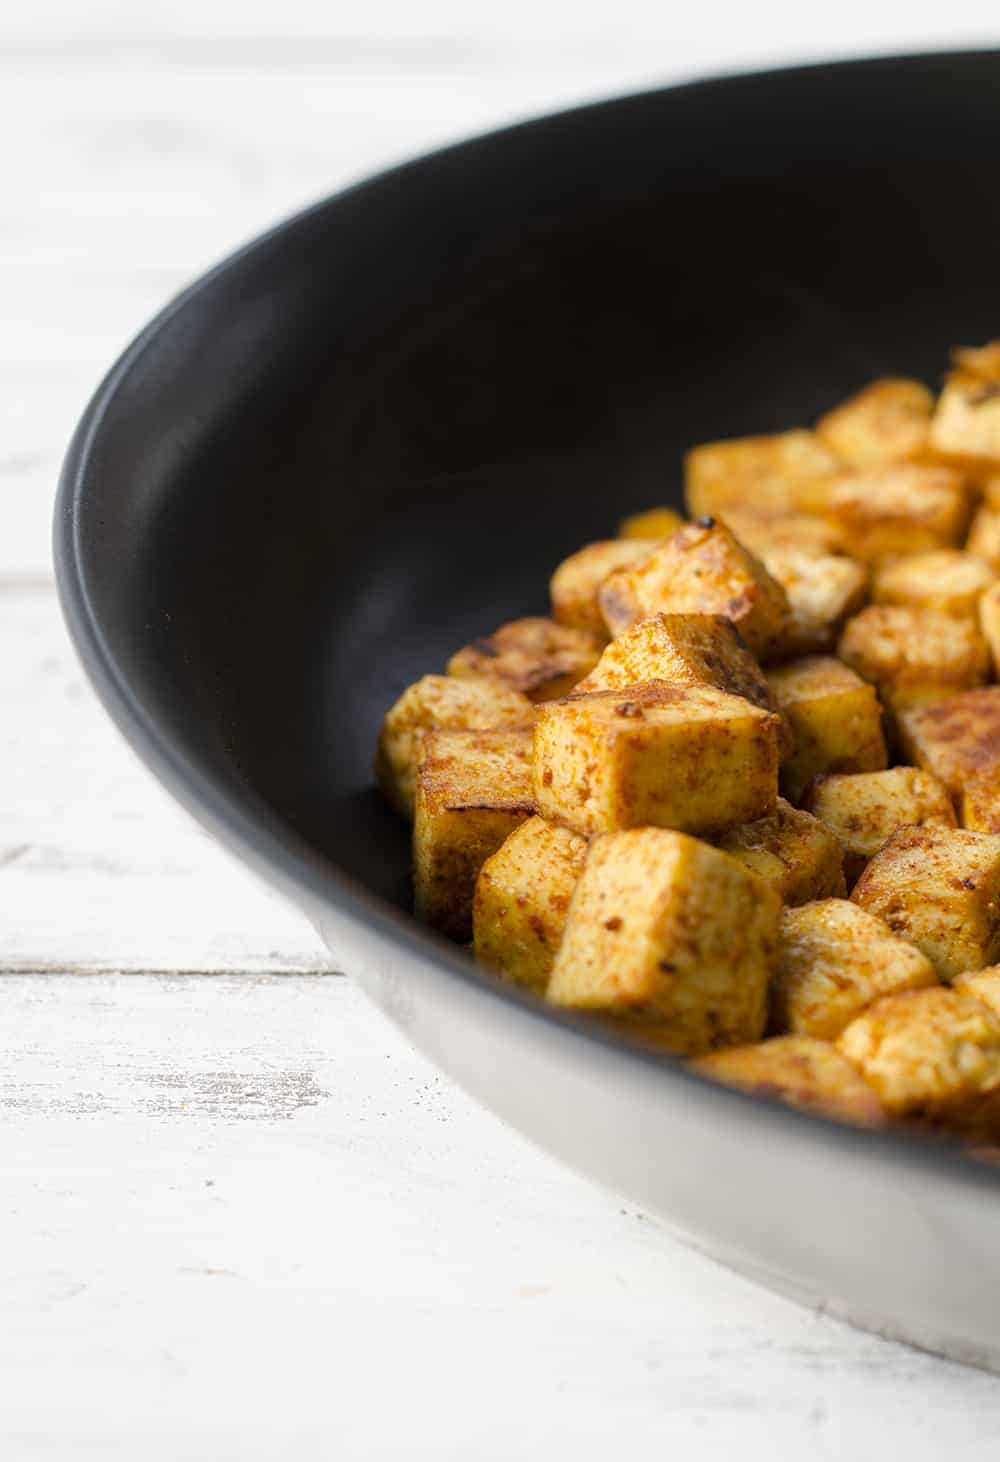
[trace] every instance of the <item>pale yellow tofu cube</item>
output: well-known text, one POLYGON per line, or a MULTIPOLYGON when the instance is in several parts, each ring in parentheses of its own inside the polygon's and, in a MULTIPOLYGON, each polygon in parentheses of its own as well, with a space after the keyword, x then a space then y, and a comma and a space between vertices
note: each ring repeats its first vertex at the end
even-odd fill
POLYGON ((559 623, 544 617, 527 617, 504 624, 491 635, 473 641, 451 657, 447 667, 449 675, 464 678, 478 676, 499 680, 535 702, 564 696, 597 665, 605 640, 588 631, 559 623))
POLYGON ((956 615, 975 616, 981 594, 996 578, 995 572, 985 560, 958 549, 939 549, 888 562, 877 567, 872 579, 872 599, 875 604, 916 607, 956 615))
POLYGON ((748 867, 772 886, 787 905, 796 905, 812 900, 846 895, 842 847, 829 829, 807 812, 798 810, 779 797, 775 812, 768 816, 730 829, 717 843, 721 849, 748 867))
POLYGON ((468 940, 472 933, 472 911, 475 888, 482 865, 534 811, 531 781, 532 734, 530 728, 513 727, 479 731, 433 731, 424 736, 418 770, 413 840, 415 912, 419 918, 456 940, 468 940))
POLYGON ((939 399, 931 426, 930 445, 935 454, 951 459, 975 476, 987 476, 1000 472, 1000 348, 995 343, 981 348, 954 351, 955 368, 949 376, 939 399))
POLYGON ((958 1130, 968 1135, 994 1141, 1000 1133, 1000 1018, 978 999, 955 989, 914 990, 885 997, 871 1006, 842 1032, 837 1047, 873 1088, 890 1116, 958 1130))
POLYGON ((1000 507, 985 502, 975 511, 966 542, 966 551, 987 563, 996 571, 1000 571, 1000 507))
POLYGON ((535 728, 534 783, 538 814, 586 836, 646 824, 695 832, 717 830, 773 811, 777 790, 777 717, 741 698, 702 685, 678 686, 649 681, 624 691, 602 692, 538 706, 535 728))
POLYGON ((993 584, 984 591, 979 601, 978 609, 980 629, 989 649, 994 675, 1000 674, 1000 584, 993 584))
POLYGON ((959 796, 960 821, 962 826, 971 830, 995 835, 1000 834, 1000 759, 996 764, 973 774, 964 781, 959 796))
POLYGON ((375 761, 376 778, 385 797, 402 816, 413 818, 416 772, 424 734, 432 730, 482 730, 496 726, 531 725, 534 707, 526 697, 495 679, 475 677, 460 680, 441 675, 426 675, 406 690, 387 713, 382 725, 375 761))
POLYGON ((782 647, 783 654, 790 658, 832 650, 845 620, 860 610, 868 596, 869 568, 855 559, 840 555, 818 554, 793 548, 776 548, 766 551, 763 559, 766 569, 785 591, 790 605, 791 618, 782 647))
POLYGON ((764 1030, 768 982, 778 953, 780 901, 776 893, 736 861, 707 844, 677 832, 645 827, 596 838, 575 891, 546 995, 551 1003, 612 1018, 667 1049, 688 1055, 760 1037, 764 1030))
POLYGON ((976 621, 927 609, 872 604, 851 619, 844 629, 838 649, 841 659, 864 679, 876 685, 882 700, 895 714, 913 705, 931 704, 985 683, 990 669, 988 649, 976 621))
POLYGON ((667 538, 683 526, 685 521, 681 514, 666 506, 652 508, 630 516, 623 520, 619 527, 618 537, 624 539, 637 539, 649 541, 667 538))
POLYGON ((1000 1017, 1000 965, 960 974, 954 981, 952 987, 955 991, 978 999, 1000 1017))
POLYGON ((958 798, 967 782, 974 776, 1000 764, 1000 687, 991 686, 966 692, 938 704, 914 707, 900 714, 899 727, 903 749, 907 760, 931 772, 946 786, 953 797, 958 798))
POLYGON ((933 963, 941 979, 950 980, 959 973, 996 963, 1000 955, 1000 838, 960 829, 929 826, 899 829, 872 858, 851 895, 853 901, 888 924, 892 930, 921 949, 933 963))
POLYGON ((948 789, 930 773, 910 766, 900 766, 888 770, 851 774, 834 774, 818 777, 810 788, 807 802, 810 809, 835 835, 844 849, 844 869, 848 883, 853 884, 882 844, 899 828, 909 826, 956 826, 955 812, 948 789))
POLYGON ((544 994, 566 922, 570 901, 585 862, 588 844, 581 836, 533 816, 519 826, 482 866, 476 887, 473 909, 473 946, 475 959, 539 994, 544 994))
POLYGON ((588 631, 607 641, 607 632, 598 599, 599 590, 611 573, 648 556, 659 545, 660 539, 645 540, 631 537, 596 542, 585 546, 559 564, 550 580, 550 595, 553 618, 560 623, 588 631))
POLYGON ((771 1099, 834 1120, 870 1128, 885 1126, 886 1118, 878 1098, 852 1065, 830 1043, 805 1036, 784 1036, 751 1045, 735 1046, 697 1058, 692 1066, 706 1076, 754 1095, 771 1099))
POLYGON ((816 434, 838 457, 852 466, 864 468, 914 459, 922 454, 927 445, 935 397, 922 382, 910 379, 886 377, 876 380, 821 418, 816 427, 816 434))
POLYGON ((689 451, 685 460, 685 488, 688 510, 692 518, 724 513, 731 507, 773 511, 795 511, 799 506, 798 485, 838 470, 838 460, 813 432, 805 430, 792 430, 784 433, 731 439, 702 444, 689 451))
POLYGON ((754 654, 761 658, 773 653, 780 644, 788 626, 790 612, 786 595, 760 562, 746 551, 723 524, 706 519, 682 529, 647 557, 610 575, 599 592, 600 606, 610 633, 615 637, 639 620, 657 613, 718 614, 732 620, 754 654))
POLYGON ((880 770, 887 765, 887 751, 883 733, 881 709, 874 689, 838 660, 831 657, 807 657, 768 672, 767 679, 790 726, 795 748, 782 767, 781 780, 783 794, 792 802, 799 802, 812 779, 827 772, 880 770))
POLYGON ((887 924, 846 899, 830 898, 783 911, 780 964, 771 987, 771 1019, 773 1029, 831 1041, 874 1000, 894 992, 937 985, 938 979, 931 961, 916 947, 893 933, 887 924))
POLYGON ((842 529, 852 556, 869 562, 962 544, 971 511, 971 495, 962 473, 949 467, 902 463, 837 476, 816 484, 808 507, 842 529))

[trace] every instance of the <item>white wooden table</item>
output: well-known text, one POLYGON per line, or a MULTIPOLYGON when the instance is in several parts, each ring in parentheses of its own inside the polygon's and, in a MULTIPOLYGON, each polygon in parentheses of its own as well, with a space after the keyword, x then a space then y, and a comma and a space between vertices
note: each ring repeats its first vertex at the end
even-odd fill
POLYGON ((84 682, 60 624, 49 568, 48 528, 55 474, 70 429, 98 375, 144 319, 191 276, 265 223, 372 167, 499 120, 667 76, 772 58, 973 39, 988 32, 992 5, 955 0, 931 22, 903 4, 842 4, 819 16, 777 5, 668 7, 627 0, 598 15, 514 0, 485 13, 455 0, 402 4, 145 4, 63 0, 11 12, 0 23, 0 107, 5 163, 0 209, 0 654, 5 686, 0 717, 0 1104, 0 1456, 13 1462, 77 1459, 276 1458, 685 1458, 995 1457, 1000 1433, 1000 1383, 791 1307, 681 1248, 639 1214, 554 1165, 450 1088, 367 1006, 348 976, 333 974, 306 923, 232 863, 174 807, 120 743, 84 682))

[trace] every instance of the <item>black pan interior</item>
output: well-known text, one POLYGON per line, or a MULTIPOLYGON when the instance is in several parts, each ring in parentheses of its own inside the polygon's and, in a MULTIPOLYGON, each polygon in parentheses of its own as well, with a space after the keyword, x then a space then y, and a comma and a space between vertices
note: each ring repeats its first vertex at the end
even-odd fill
POLYGON ((112 655, 152 716, 203 766, 391 901, 406 902, 407 834, 371 790, 370 761, 380 716, 401 689, 467 639, 514 615, 544 609, 550 568, 583 540, 609 535, 627 510, 679 498, 681 453, 699 439, 803 423, 878 372, 907 372, 935 381, 949 343, 1000 336, 1000 55, 879 61, 720 81, 567 114, 461 147, 375 180, 278 230, 209 278, 152 333, 108 406, 78 523, 81 570, 112 655))

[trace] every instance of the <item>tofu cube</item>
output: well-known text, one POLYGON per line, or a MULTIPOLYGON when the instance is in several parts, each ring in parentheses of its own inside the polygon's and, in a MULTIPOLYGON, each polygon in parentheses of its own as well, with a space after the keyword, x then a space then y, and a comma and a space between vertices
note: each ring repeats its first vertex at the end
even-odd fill
POLYGON ((898 829, 874 856, 851 894, 853 901, 888 924, 893 931, 923 950, 942 979, 950 981, 957 974, 996 963, 1000 955, 1000 838, 962 829, 927 826, 898 829))
POLYGON ((975 617, 982 592, 996 579, 995 572, 984 559, 957 549, 939 549, 892 561, 879 566, 873 575, 872 598, 875 604, 909 606, 955 615, 975 617))
POLYGON ((785 591, 790 605, 791 619, 784 640, 783 653, 790 658, 832 650, 845 620, 860 610, 867 598, 869 575, 867 566, 854 559, 844 556, 814 553, 792 548, 776 548, 767 551, 763 558, 767 570, 785 591))
POLYGON ((996 571, 1000 571, 1000 507, 985 502, 975 511, 966 542, 966 551, 987 563, 996 571))
POLYGON ((970 830, 996 835, 1000 834, 1000 761, 995 765, 974 774, 964 782, 959 798, 960 820, 962 826, 970 830))
POLYGON ((812 900, 846 895, 842 849, 836 837, 820 822, 808 812, 797 810, 779 796, 775 812, 768 816, 733 828, 718 841, 717 846, 753 871, 772 886, 787 905, 797 905, 812 900))
POLYGON ((926 450, 935 401, 932 392, 918 380, 886 377, 876 380, 821 418, 816 427, 817 436, 838 457, 855 468, 876 467, 917 458, 926 450))
POLYGON ((816 486, 808 507, 843 530, 852 555, 867 562, 944 547, 959 546, 965 535, 971 507, 970 493, 961 473, 949 467, 904 463, 836 476, 816 486))
POLYGON ((849 551, 845 535, 839 527, 811 513, 793 512, 769 514, 732 506, 719 516, 744 547, 763 561, 773 551, 790 549, 817 555, 833 554, 849 551))
POLYGON ((863 773, 825 775, 816 779, 808 790, 807 805, 813 813, 836 837, 844 850, 844 870, 849 885, 853 885, 882 844, 899 828, 909 826, 956 827, 956 820, 951 797, 946 787, 928 772, 909 766, 900 766, 887 770, 863 773))
POLYGON ((678 512, 668 507, 655 507, 642 512, 629 516, 619 526, 618 537, 624 539, 659 540, 670 536, 684 525, 684 519, 678 512))
POLYGON ((689 451, 685 460, 685 488, 688 510, 692 518, 725 513, 731 506, 770 511, 793 511, 800 507, 798 485, 838 470, 838 460, 813 432, 805 430, 792 430, 784 433, 738 438, 702 444, 689 451))
MULTIPOLYGON (((623 689, 654 679, 677 685, 708 685, 745 699, 780 716, 775 698, 761 669, 731 621, 720 615, 698 614, 658 614, 636 622, 606 647, 594 670, 577 685, 573 695, 623 689)), ((778 728, 784 749, 790 749, 790 738, 783 720, 778 728)))
POLYGON ((896 714, 908 707, 943 700, 986 682, 989 672, 989 653, 976 622, 931 610, 887 605, 870 605, 847 623, 839 644, 839 656, 864 679, 875 684, 884 703, 896 714))
POLYGON ((657 613, 719 614, 734 622, 753 653, 761 658, 775 651, 787 629, 790 613, 786 595, 760 562, 746 551, 723 524, 706 519, 683 528, 644 559, 610 575, 599 592, 599 602, 611 636, 618 636, 637 621, 657 613))
POLYGON ((492 727, 532 724, 533 706, 526 697, 495 679, 472 677, 461 680, 441 675, 427 675, 406 689, 384 717, 375 760, 375 775, 383 794, 396 811, 409 819, 413 817, 417 766, 424 734, 432 730, 483 730, 492 727))
POLYGON ((824 773, 844 771, 856 772, 880 770, 887 765, 887 752, 882 727, 881 710, 874 689, 838 660, 830 657, 807 657, 768 672, 767 679, 790 726, 795 748, 782 767, 781 786, 784 796, 797 804, 813 778, 824 773))
POLYGON ((988 647, 994 674, 1000 673, 1000 584, 993 584, 984 591, 979 601, 978 609, 980 630, 988 647))
POLYGON ((955 978, 952 986, 953 990, 980 1000, 995 1014, 1000 1016, 1000 967, 989 967, 982 970, 967 972, 955 978))
POLYGON ((505 624, 490 636, 475 640, 452 656, 447 666, 449 675, 462 678, 478 676, 499 680, 535 702, 564 696, 593 669, 601 655, 604 640, 588 631, 558 623, 545 617, 527 617, 505 624))
POLYGON ((483 865, 478 878, 473 907, 473 946, 475 959, 519 984, 544 995, 563 932, 572 895, 582 872, 588 848, 585 838, 533 816, 519 826, 483 865))
POLYGON ((472 934, 472 910, 476 883, 483 864, 534 811, 531 784, 531 730, 522 726, 478 731, 436 731, 425 734, 418 770, 413 841, 415 912, 426 923, 457 940, 468 940, 472 934))
POLYGON ((534 750, 534 783, 539 815, 586 836, 645 824, 694 832, 716 830, 772 812, 777 792, 777 717, 736 696, 702 685, 678 686, 653 681, 622 691, 603 692, 540 705, 536 716, 534 750))
POLYGON ((631 537, 596 542, 582 548, 559 564, 550 580, 550 595, 553 618, 561 624, 591 632, 606 642, 607 633, 598 598, 600 588, 611 573, 646 557, 659 546, 660 539, 645 540, 631 537))
POLYGON ((724 1084, 834 1120, 870 1128, 885 1126, 885 1115, 878 1098, 856 1070, 829 1042, 804 1036, 785 1036, 750 1045, 732 1047, 702 1056, 692 1063, 696 1070, 724 1084))
POLYGON ((939 456, 950 459, 975 476, 986 476, 1000 471, 1000 347, 995 343, 985 347, 954 351, 955 367, 949 376, 939 399, 931 426, 930 447, 939 456))
POLYGON ((976 775, 1000 764, 1000 687, 991 687, 966 692, 937 704, 913 707, 900 713, 899 728, 903 750, 907 760, 929 771, 947 787, 953 798, 958 798, 967 782, 976 775))
POLYGON ((761 1036, 765 1024, 767 986, 778 952, 780 898, 744 867, 709 845, 683 834, 658 828, 644 827, 595 839, 573 898, 547 991, 550 1003, 613 1018, 668 1050, 690 1055, 761 1036))
POLYGON ((832 898, 785 910, 782 919, 782 936, 779 966, 771 987, 771 1023, 775 1030, 832 1041, 875 1000, 892 993, 939 984, 933 964, 919 949, 893 933, 886 923, 848 900, 832 898))
POLYGON ((955 989, 912 990, 882 998, 843 1030, 837 1048, 865 1078, 890 1116, 959 1130, 971 1136, 994 1139, 1000 1134, 1000 1018, 978 999, 955 989))

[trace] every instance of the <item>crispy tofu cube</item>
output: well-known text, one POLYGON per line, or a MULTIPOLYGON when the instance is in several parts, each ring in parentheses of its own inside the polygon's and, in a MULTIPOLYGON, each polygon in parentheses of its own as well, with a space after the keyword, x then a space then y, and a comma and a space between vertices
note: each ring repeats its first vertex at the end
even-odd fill
POLYGON ((902 992, 877 1001, 842 1032, 837 1047, 864 1077, 891 1116, 940 1125, 992 1140, 1000 1133, 1000 1018, 974 996, 957 990, 940 988, 902 992))
POLYGON ((996 963, 1000 955, 1000 838, 961 829, 927 826, 898 829, 874 856, 852 892, 852 900, 887 923, 893 931, 920 948, 932 962, 942 979, 949 980, 959 973, 996 963))
POLYGON ((785 593, 760 562, 746 551, 723 524, 706 519, 683 528, 644 559, 610 575, 599 592, 600 606, 610 632, 615 637, 639 620, 657 613, 720 614, 735 623, 754 655, 767 656, 781 641, 788 627, 790 611, 785 593))
POLYGON ((622 539, 660 540, 670 536, 684 525, 684 518, 676 511, 667 507, 655 507, 625 518, 620 525, 618 535, 622 539))
POLYGON ((874 690, 837 659, 829 657, 807 657, 769 672, 767 679, 792 730, 796 750, 783 766, 781 776, 782 793, 792 802, 798 802, 814 777, 832 771, 877 771, 887 766, 887 753, 882 727, 881 710, 874 690))
POLYGON ((966 542, 966 551, 990 565, 994 571, 1000 570, 1000 507, 985 501, 974 514, 966 542))
POLYGON ((720 516, 730 530, 747 550, 765 562, 768 554, 778 550, 791 550, 818 555, 846 552, 849 548, 843 531, 838 526, 810 513, 802 512, 790 512, 779 514, 767 514, 733 506, 720 516))
POLYGON ((588 845, 581 836, 533 816, 519 826, 482 866, 476 887, 473 909, 473 946, 476 959, 518 983, 543 995, 562 936, 571 898, 585 863, 588 845))
POLYGON ((775 812, 768 816, 733 828, 718 841, 718 846, 774 887, 785 904, 796 905, 812 900, 846 895, 842 849, 836 837, 820 822, 807 812, 797 810, 779 796, 775 812))
POLYGON ((916 947, 893 933, 885 922, 845 899, 830 898, 783 911, 780 963, 771 988, 771 1018, 773 1029, 833 1041, 843 1029, 876 999, 895 992, 937 985, 938 979, 931 961, 916 947))
POLYGON ((966 692, 938 704, 919 706, 903 711, 899 718, 899 730, 906 759, 929 771, 941 781, 956 799, 961 793, 964 786, 974 775, 1000 765, 1000 687, 991 687, 966 692))
POLYGON ((958 546, 962 542, 970 516, 971 498, 962 474, 949 467, 903 463, 836 476, 815 485, 808 508, 842 528, 852 555, 867 562, 944 547, 958 546))
POLYGON ((930 445, 933 451, 943 457, 951 459, 975 476, 987 476, 1000 470, 1000 346, 994 343, 978 349, 966 349, 953 352, 955 367, 949 376, 939 399, 931 426, 930 445))
POLYGON ((740 698, 703 685, 678 686, 653 681, 622 691, 602 692, 541 705, 537 712, 534 747, 534 783, 539 815, 586 836, 646 824, 694 832, 716 830, 772 812, 777 792, 777 717, 740 698))
POLYGON ((954 808, 947 788, 929 773, 907 765, 866 773, 825 775, 817 778, 810 787, 807 802, 810 809, 834 834, 844 849, 844 870, 849 884, 853 884, 882 844, 899 828, 909 826, 956 827, 954 808))
POLYGON ((424 734, 432 730, 482 730, 496 726, 531 725, 534 709, 527 698, 498 680, 479 677, 461 680, 441 675, 426 675, 406 690, 384 717, 375 760, 375 774, 384 796, 401 815, 413 819, 416 771, 424 734))
POLYGON ((542 617, 527 617, 505 624, 490 636, 475 640, 452 656, 448 664, 448 675, 459 677, 481 676, 502 681, 534 702, 563 696, 596 666, 605 641, 592 633, 542 617))
POLYGON ((418 768, 413 843, 415 911, 419 918, 458 941, 471 938, 473 898, 481 866, 534 811, 531 784, 531 730, 522 726, 478 731, 436 731, 425 734, 418 768))
POLYGON ((701 444, 689 451, 685 460, 685 488, 688 510, 692 517, 719 514, 734 506, 754 510, 786 512, 800 508, 798 488, 802 482, 822 477, 838 469, 838 460, 813 432, 805 430, 794 430, 778 434, 746 437, 701 444))
POLYGON ((1000 673, 1000 583, 992 585, 985 590, 980 598, 978 608, 980 630, 988 647, 993 668, 994 674, 1000 673))
POLYGON ((981 594, 995 580, 996 574, 983 559, 957 549, 940 549, 892 561, 879 566, 873 575, 872 598, 875 604, 910 606, 955 615, 975 616, 981 594))
POLYGON ((869 569, 857 560, 844 556, 817 554, 792 548, 776 548, 765 552, 764 566, 785 591, 791 609, 791 621, 784 639, 783 652, 790 658, 831 650, 846 619, 857 612, 866 601, 869 581, 869 569))
POLYGON ((785 1036, 750 1045, 732 1047, 698 1058, 692 1065, 703 1074, 752 1094, 782 1101, 791 1106, 839 1121, 866 1127, 885 1126, 885 1115, 876 1095, 854 1068, 829 1042, 804 1036, 785 1036))
POLYGON ((607 632, 598 599, 599 590, 611 573, 646 557, 659 546, 660 539, 621 538, 596 542, 582 548, 558 565, 549 583, 553 618, 561 624, 588 631, 607 641, 607 632))
POLYGON ((959 798, 960 820, 962 826, 970 830, 996 835, 1000 834, 1000 761, 995 765, 974 774, 964 782, 959 798))
POLYGON ((887 605, 869 605, 847 623, 841 638, 838 652, 843 661, 865 679, 875 684, 884 703, 897 713, 911 706, 934 703, 986 682, 989 672, 989 653, 976 622, 931 610, 887 605))
POLYGON ((922 383, 911 379, 886 377, 875 381, 821 418, 816 427, 817 436, 839 458, 854 467, 864 468, 911 460, 920 456, 927 446, 935 397, 922 383))
POLYGON ((718 1046, 759 1039, 765 1024, 767 985, 778 952, 780 898, 744 867, 707 844, 677 832, 647 827, 599 837, 593 842, 573 899, 546 995, 551 1003, 621 1020, 668 1050, 694 1055, 718 1046))
POLYGON ((1000 1017, 1000 967, 995 966, 964 973, 955 978, 952 986, 953 990, 980 1000, 1000 1017))

